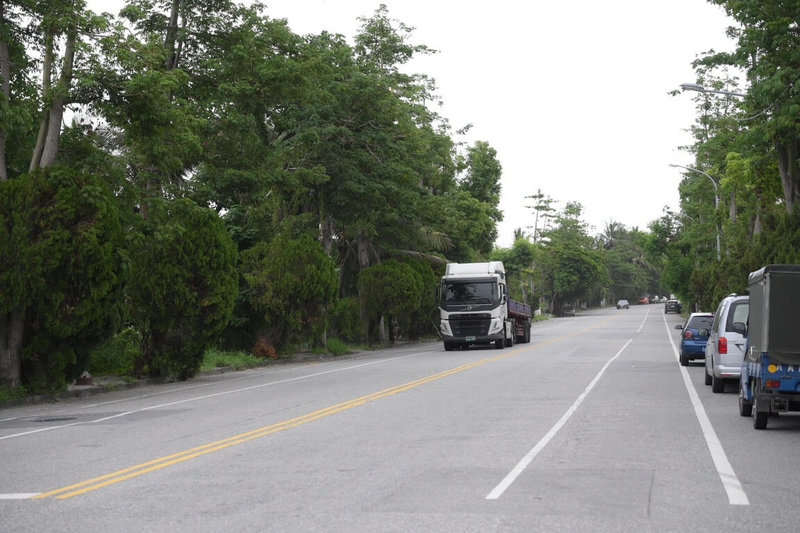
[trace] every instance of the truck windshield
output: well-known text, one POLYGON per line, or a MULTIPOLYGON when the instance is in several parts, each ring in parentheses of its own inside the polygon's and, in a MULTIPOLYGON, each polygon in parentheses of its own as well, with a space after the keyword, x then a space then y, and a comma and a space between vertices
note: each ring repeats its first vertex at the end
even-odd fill
POLYGON ((443 293, 443 303, 448 304, 488 304, 493 303, 496 299, 496 284, 491 282, 446 282, 443 293))

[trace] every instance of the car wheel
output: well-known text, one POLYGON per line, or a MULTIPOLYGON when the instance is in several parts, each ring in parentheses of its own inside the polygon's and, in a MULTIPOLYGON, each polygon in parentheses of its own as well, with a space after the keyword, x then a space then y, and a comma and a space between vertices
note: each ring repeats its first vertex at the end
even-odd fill
POLYGON ((688 366, 689 361, 687 356, 683 354, 680 354, 680 362, 681 366, 688 366))
POLYGON ((718 378, 712 374, 711 379, 712 392, 717 393, 721 393, 724 391, 725 385, 724 381, 722 379, 718 378))
POLYGON ((747 417, 752 415, 753 403, 745 399, 745 397, 742 385, 740 380, 738 404, 739 404, 739 414, 743 417, 747 417))
POLYGON ((712 378, 708 373, 707 369, 706 367, 705 374, 705 382, 704 380, 705 385, 711 385, 712 383, 712 378))

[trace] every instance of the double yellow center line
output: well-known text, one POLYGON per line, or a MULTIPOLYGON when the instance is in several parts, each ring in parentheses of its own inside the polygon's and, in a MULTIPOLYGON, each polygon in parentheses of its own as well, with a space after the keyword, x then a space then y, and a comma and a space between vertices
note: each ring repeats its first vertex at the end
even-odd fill
POLYGON ((59 499, 67 499, 84 494, 205 455, 303 425, 371 402, 395 395, 473 368, 515 356, 521 353, 562 341, 568 338, 581 335, 615 318, 611 317, 578 332, 562 337, 555 338, 527 347, 504 352, 496 356, 476 361, 436 374, 315 411, 302 416, 177 453, 65 487, 33 496, 34 499, 54 498, 59 499))
POLYGON ((289 429, 345 411, 378 400, 416 388, 431 382, 486 364, 517 355, 522 351, 514 350, 500 355, 460 366, 446 371, 315 411, 283 422, 261 428, 164 457, 48 492, 37 494, 34 499, 52 498, 66 499, 81 495, 124 481, 205 455, 289 429))

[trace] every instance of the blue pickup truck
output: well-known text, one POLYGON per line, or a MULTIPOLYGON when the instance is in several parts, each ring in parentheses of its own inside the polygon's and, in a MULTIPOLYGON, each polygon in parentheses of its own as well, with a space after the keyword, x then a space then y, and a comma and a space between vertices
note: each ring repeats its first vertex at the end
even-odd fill
POLYGON ((739 412, 741 416, 752 416, 754 429, 766 429, 769 417, 781 412, 800 411, 800 329, 796 320, 797 297, 800 292, 800 265, 775 264, 766 266, 749 274, 750 307, 747 346, 741 373, 739 393, 739 412))

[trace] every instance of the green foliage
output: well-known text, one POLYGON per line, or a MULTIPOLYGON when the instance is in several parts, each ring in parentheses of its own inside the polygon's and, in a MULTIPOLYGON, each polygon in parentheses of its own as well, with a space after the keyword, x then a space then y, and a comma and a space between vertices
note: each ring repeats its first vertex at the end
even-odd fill
POLYGON ((511 298, 531 305, 534 309, 538 307, 538 298, 541 294, 540 286, 543 274, 541 266, 541 258, 545 253, 541 246, 531 242, 520 234, 515 240, 511 249, 497 249, 490 254, 489 260, 502 261, 506 270, 511 298))
POLYGON ((797 121, 800 97, 793 88, 800 76, 796 22, 800 14, 800 4, 775 0, 752 2, 709 0, 713 4, 721 6, 736 23, 728 34, 736 40, 736 51, 705 54, 694 62, 698 83, 710 89, 746 93, 744 97, 709 94, 697 94, 698 119, 692 130, 696 142, 689 149, 695 155, 694 170, 686 172, 680 187, 681 209, 668 224, 657 223, 658 234, 650 241, 652 253, 656 248, 664 263, 664 282, 688 304, 712 311, 722 296, 745 290, 748 273, 770 262, 800 262, 797 252, 796 214, 800 201, 800 128, 797 121), (703 173, 714 180, 718 190, 719 209, 714 209, 714 191, 703 173), (721 243, 721 257, 717 259, 714 239, 718 233, 721 243), (749 86, 741 89, 737 77, 742 72, 749 86))
POLYGON ((0 404, 7 402, 12 402, 15 400, 20 400, 30 395, 30 391, 24 386, 14 387, 16 388, 10 388, 5 385, 0 384, 0 404))
POLYGON ((435 297, 435 291, 441 276, 436 273, 429 262, 421 260, 406 259, 402 261, 417 273, 421 282, 421 291, 419 307, 408 315, 407 322, 400 319, 400 324, 406 324, 403 332, 411 339, 418 339, 426 335, 436 335, 435 325, 438 321, 439 310, 435 297))
POLYGON ((94 376, 112 375, 131 376, 135 374, 135 363, 141 356, 142 337, 135 329, 128 327, 118 333, 92 351, 88 371, 94 376))
POLYGON ((141 360, 137 361, 137 371, 147 373, 152 376, 170 376, 184 380, 197 373, 205 350, 218 341, 218 337, 230 318, 237 292, 236 250, 222 222, 213 211, 198 206, 187 200, 178 200, 153 210, 148 220, 143 220, 132 246, 133 265, 129 296, 132 316, 137 330, 143 333, 143 351, 141 360))
POLYGON ((345 343, 340 340, 336 338, 329 338, 327 344, 327 350, 334 356, 340 356, 345 355, 349 353, 349 349, 345 343))
POLYGON ((554 292, 562 301, 572 301, 584 294, 596 284, 606 284, 610 282, 607 271, 598 253, 592 250, 574 246, 568 245, 552 247, 553 288, 554 292))
POLYGON ((360 308, 358 298, 354 297, 345 297, 337 300, 332 307, 329 314, 330 330, 331 335, 341 338, 346 342, 354 343, 359 341, 366 336, 361 323, 360 308))
POLYGON ((119 315, 125 263, 122 226, 119 211, 107 185, 94 176, 77 173, 67 168, 55 167, 0 183, 0 282, 0 316, 20 308, 25 314, 26 339, 22 352, 23 380, 32 391, 58 390, 88 367, 90 350, 112 333, 119 315))
POLYGON ((361 323, 361 302, 375 319, 383 314, 411 339, 430 333, 436 310, 432 295, 437 278, 428 263, 444 256, 461 261, 478 260, 491 252, 495 238, 502 170, 494 149, 483 141, 461 153, 445 119, 430 104, 438 101, 434 80, 405 68, 414 57, 434 51, 412 41, 412 29, 390 17, 384 5, 363 20, 351 47, 342 35, 294 35, 285 21, 269 19, 261 2, 248 7, 225 0, 182 3, 176 21, 169 16, 169 3, 130 0, 121 12, 122 20, 88 14, 81 4, 66 6, 50 2, 22 6, 30 17, 29 33, 17 19, 19 5, 9 9, 8 40, 11 74, 9 96, 1 110, 9 184, 3 184, 0 213, 0 319, 26 313, 26 330, 37 329, 25 347, 26 377, 37 388, 56 388, 87 368, 101 372, 126 368, 134 352, 128 331, 139 331, 143 340, 134 358, 134 373, 185 378, 196 372, 204 350, 215 343, 250 350, 266 335, 268 344, 287 348, 296 343, 325 342, 326 328, 347 343, 363 339, 368 324, 361 323), (44 37, 35 29, 53 27, 59 40, 73 21, 79 23, 75 77, 64 95, 67 105, 84 104, 86 120, 63 129, 58 164, 49 179, 59 181, 38 189, 25 178, 43 109, 53 100, 49 87, 36 87, 38 54, 44 37), (392 300, 356 301, 360 271, 402 257, 397 287, 387 279, 378 284, 392 300), (88 355, 97 343, 122 330, 118 337, 88 355), (247 253, 237 266, 236 247, 247 253))
POLYGON ((334 301, 338 291, 338 279, 334 263, 325 253, 319 243, 309 235, 302 235, 294 240, 279 236, 268 244, 262 243, 243 253, 243 271, 254 307, 263 314, 268 330, 266 336, 280 349, 303 340, 319 338, 326 327, 325 314, 334 301))
MULTIPOLYGON (((394 340, 393 319, 397 320, 401 331, 407 332, 410 325, 410 318, 420 309, 424 297, 425 285, 422 275, 409 265, 395 260, 390 260, 384 263, 368 268, 361 272, 358 283, 360 297, 372 324, 377 324, 381 317, 386 318, 386 324, 389 328, 389 340, 394 340)), ((375 333, 370 333, 373 341, 375 333)))
POLYGON ((210 372, 220 368, 230 368, 234 370, 240 370, 262 366, 264 362, 263 358, 256 357, 249 353, 240 351, 225 351, 214 348, 210 348, 205 353, 201 364, 199 370, 203 372, 210 372))

